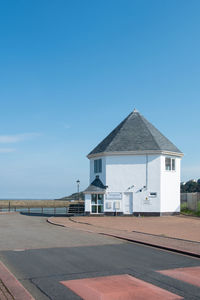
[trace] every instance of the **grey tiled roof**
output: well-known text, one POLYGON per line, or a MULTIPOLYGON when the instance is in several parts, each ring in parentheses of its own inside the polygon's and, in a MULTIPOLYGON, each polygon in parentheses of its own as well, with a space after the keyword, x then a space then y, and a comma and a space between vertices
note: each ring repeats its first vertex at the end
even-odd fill
POLYGON ((138 112, 134 110, 131 114, 130 114, 100 143, 89 153, 89 155, 96 154, 104 152, 112 152, 135 151, 168 151, 178 153, 183 153, 171 142, 157 129, 149 122, 138 112))
POLYGON ((84 190, 84 193, 102 192, 104 193, 106 189, 106 187, 99 178, 99 176, 97 175, 94 181, 90 184, 86 190, 84 190))

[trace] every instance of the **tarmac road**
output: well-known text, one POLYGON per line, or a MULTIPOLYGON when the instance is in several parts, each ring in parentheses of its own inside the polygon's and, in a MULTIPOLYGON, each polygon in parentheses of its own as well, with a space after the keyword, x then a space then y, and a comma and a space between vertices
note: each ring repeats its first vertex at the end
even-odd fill
POLYGON ((196 300, 200 298, 200 287, 163 275, 156 271, 161 270, 200 266, 200 260, 186 256, 172 253, 150 247, 139 245, 92 233, 69 229, 51 225, 46 222, 46 218, 42 217, 34 217, 17 214, 11 215, 0 215, 0 259, 33 296, 36 300, 51 299, 55 300, 76 299, 81 299, 80 297, 59 282, 74 279, 89 278, 112 275, 128 274, 183 297, 187 300, 196 300))

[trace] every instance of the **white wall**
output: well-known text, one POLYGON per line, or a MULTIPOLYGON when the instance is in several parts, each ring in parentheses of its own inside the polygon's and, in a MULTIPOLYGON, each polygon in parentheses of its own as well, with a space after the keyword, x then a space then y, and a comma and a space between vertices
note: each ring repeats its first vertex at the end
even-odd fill
POLYGON ((92 159, 94 158, 90 159, 90 183, 95 179, 96 175, 99 175, 100 180, 105 184, 106 180, 106 166, 105 168, 106 162, 106 157, 99 157, 94 159, 92 159), (94 160, 96 159, 102 159, 102 172, 100 173, 94 173, 94 160))
POLYGON ((90 212, 91 210, 91 195, 89 194, 85 194, 85 212, 90 212))
MULTIPOLYGON (((133 212, 160 212, 160 168, 161 160, 159 155, 148 155, 148 159, 147 170, 146 167, 146 155, 133 155, 127 156, 110 156, 106 157, 106 180, 105 184, 108 185, 107 192, 133 192, 133 212), (157 192, 157 198, 150 198, 149 195, 150 192, 157 192), (130 189, 127 189, 134 184, 134 188, 130 189), (142 188, 147 184, 147 190, 142 188), (142 189, 142 192, 139 190, 142 189), (148 200, 145 198, 148 197, 148 200)), ((122 205, 123 208, 123 202, 122 205)))
MULTIPOLYGON (((94 173, 94 159, 90 159, 90 184, 95 178, 98 175, 103 184, 108 186, 106 193, 122 193, 122 199, 119 199, 120 207, 119 212, 123 212, 124 208, 124 192, 133 192, 133 212, 180 212, 180 164, 181 158, 172 156, 176 159, 176 171, 165 171, 165 155, 148 155, 148 164, 146 160, 146 155, 114 155, 112 156, 97 157, 102 159, 102 173, 94 173), (150 192, 158 193, 156 197, 150 197, 150 192), (130 189, 127 188, 133 185, 135 186, 130 189), (146 189, 142 188, 147 185, 146 189), (139 192, 141 188, 143 192, 139 192)), ((104 208, 105 212, 115 211, 115 203, 118 199, 112 200, 106 200, 106 196, 105 194, 104 208), (111 208, 107 208, 106 202, 112 203, 111 208)), ((86 201, 86 211, 89 211, 91 203, 89 197, 86 201)))
POLYGON ((177 157, 170 156, 166 156, 162 155, 161 158, 161 212, 179 212, 180 210, 180 170, 181 158, 177 157), (169 171, 165 170, 165 157, 168 157, 175 158, 176 162, 176 170, 174 171, 169 171))

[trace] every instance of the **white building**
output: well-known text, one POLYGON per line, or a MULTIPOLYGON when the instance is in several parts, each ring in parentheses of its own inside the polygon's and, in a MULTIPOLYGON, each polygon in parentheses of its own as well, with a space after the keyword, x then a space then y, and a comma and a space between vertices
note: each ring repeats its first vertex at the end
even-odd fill
POLYGON ((138 112, 135 110, 123 121, 87 156, 90 161, 90 185, 85 191, 85 210, 86 214, 105 214, 146 215, 155 215, 176 214, 180 212, 180 164, 183 153, 163 135, 138 112))

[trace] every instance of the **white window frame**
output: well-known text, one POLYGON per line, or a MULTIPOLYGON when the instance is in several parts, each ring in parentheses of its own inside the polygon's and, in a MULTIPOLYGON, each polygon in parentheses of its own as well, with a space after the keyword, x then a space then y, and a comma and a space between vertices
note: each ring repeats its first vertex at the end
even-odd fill
POLYGON ((176 170, 176 159, 171 157, 165 157, 165 171, 175 172, 176 170), (166 161, 169 160, 170 160, 169 163, 169 169, 167 169, 166 161), (174 165, 174 169, 173 166, 174 165), (174 161, 174 164, 173 163, 174 161))
POLYGON ((91 194, 91 214, 103 214, 104 212, 104 194, 95 194, 91 194), (96 207, 96 212, 92 212, 92 207, 96 207), (93 203, 93 198, 92 200, 93 195, 96 197, 96 198, 93 203), (99 207, 103 208, 101 209, 103 210, 99 212, 99 207), (102 199, 99 199, 99 196, 101 195, 102 199), (97 203, 94 203, 94 202, 95 202, 97 203))
POLYGON ((94 171, 95 175, 97 173, 102 173, 102 159, 95 159, 94 162, 94 171))

